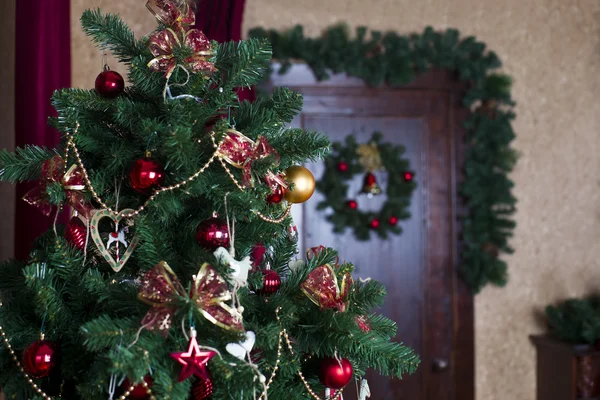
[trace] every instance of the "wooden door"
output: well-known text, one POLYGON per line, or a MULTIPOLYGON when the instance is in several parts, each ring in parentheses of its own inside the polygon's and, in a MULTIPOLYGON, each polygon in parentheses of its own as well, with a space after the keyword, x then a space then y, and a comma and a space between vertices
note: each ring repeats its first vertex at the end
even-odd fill
MULTIPOLYGON (((384 283, 389 293, 381 312, 399 323, 397 339, 415 349, 423 362, 416 373, 401 380, 380 377, 374 373, 367 374, 373 400, 474 400, 473 299, 457 274, 460 246, 459 242, 461 205, 457 193, 457 185, 461 178, 463 152, 461 123, 467 112, 460 106, 464 87, 455 80, 451 73, 440 71, 427 74, 409 86, 398 89, 374 89, 365 87, 361 81, 337 75, 326 82, 317 83, 306 66, 297 64, 287 75, 273 75, 272 85, 291 87, 304 95, 304 109, 292 124, 300 127, 324 132, 334 141, 340 141, 353 132, 359 141, 367 141, 375 130, 381 131, 386 141, 405 145, 417 184, 410 208, 412 218, 401 223, 404 232, 385 241, 375 237, 366 242, 357 241, 350 232, 336 236, 324 216, 332 210, 316 211, 316 205, 322 197, 318 192, 303 206, 300 214, 295 217, 301 236, 301 247, 305 250, 313 246, 324 245, 339 249, 341 260, 349 260, 356 265, 356 276, 363 278, 371 277, 384 283)), ((356 198, 360 207, 378 209, 383 198, 367 199, 357 195, 362 183, 361 176, 351 183, 350 195, 356 198)), ((355 387, 351 383, 343 393, 346 400, 356 399, 355 387)), ((318 180, 323 172, 323 163, 308 165, 318 180)), ((385 174, 378 176, 380 184, 385 185, 385 174)))

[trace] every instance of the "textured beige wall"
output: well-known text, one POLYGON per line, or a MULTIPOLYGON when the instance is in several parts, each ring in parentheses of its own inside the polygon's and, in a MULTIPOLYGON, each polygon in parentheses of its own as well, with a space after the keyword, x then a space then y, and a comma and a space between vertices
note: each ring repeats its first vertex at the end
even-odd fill
MULTIPOLYGON (((505 289, 488 288, 476 299, 477 381, 478 400, 533 400, 535 396, 534 352, 527 335, 540 331, 533 313, 549 302, 599 289, 600 277, 600 99, 600 2, 596 0, 372 0, 247 0, 244 32, 256 25, 283 29, 298 23, 304 25, 308 34, 317 35, 324 26, 340 21, 382 29, 391 29, 404 33, 420 31, 428 24, 440 29, 448 27, 458 28, 464 35, 475 35, 503 58, 506 72, 515 78, 514 96, 518 104, 518 118, 514 126, 519 135, 514 145, 523 156, 513 175, 519 200, 518 228, 513 242, 517 252, 509 258, 511 278, 505 289)), ((102 7, 105 11, 120 12, 138 33, 147 33, 155 26, 152 17, 144 10, 142 0, 73 0, 73 84, 90 88, 100 68, 100 55, 77 30, 76 18, 86 7, 102 7)))

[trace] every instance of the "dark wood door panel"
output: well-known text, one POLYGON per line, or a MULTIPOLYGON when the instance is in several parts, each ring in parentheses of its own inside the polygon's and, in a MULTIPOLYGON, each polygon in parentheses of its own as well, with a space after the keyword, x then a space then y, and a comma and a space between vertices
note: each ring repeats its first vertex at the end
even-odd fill
MULTIPOLYGON (((462 123, 468 112, 460 103, 465 86, 458 83, 450 73, 436 72, 421 77, 414 83, 401 89, 367 88, 355 79, 336 76, 327 83, 314 82, 302 67, 294 78, 294 67, 289 75, 275 78, 274 85, 289 86, 303 94, 306 106, 293 124, 327 133, 332 140, 340 141, 353 132, 359 141, 367 141, 374 130, 382 131, 386 141, 405 145, 412 169, 416 172, 417 189, 414 193, 410 209, 412 218, 401 222, 404 234, 385 240, 374 238, 367 242, 356 241, 351 232, 336 236, 324 216, 331 210, 317 211, 315 205, 323 198, 317 193, 311 201, 303 204, 302 223, 303 244, 305 248, 321 244, 339 249, 341 258, 355 263, 357 277, 364 279, 370 277, 384 283, 389 293, 380 312, 398 322, 398 338, 415 349, 421 355, 422 363, 417 373, 398 381, 367 373, 373 400, 474 400, 473 298, 458 277, 460 242, 459 213, 463 210, 456 190, 461 179, 464 152, 462 123)), ((351 183, 348 196, 357 200, 361 208, 379 209, 384 198, 368 199, 358 195, 363 180, 359 175, 351 183)), ((346 400, 356 400, 355 387, 351 383, 343 394, 346 400)), ((308 166, 318 180, 323 172, 323 164, 317 163, 308 166)), ((386 186, 386 173, 376 175, 381 186, 386 186)))

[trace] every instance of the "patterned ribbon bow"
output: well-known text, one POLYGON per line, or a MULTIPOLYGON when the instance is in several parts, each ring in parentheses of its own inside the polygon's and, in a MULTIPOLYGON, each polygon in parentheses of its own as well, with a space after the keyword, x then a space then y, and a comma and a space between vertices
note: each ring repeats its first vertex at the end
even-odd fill
POLYGON ((150 36, 149 49, 155 58, 148 63, 148 67, 155 71, 164 71, 166 79, 170 77, 179 62, 193 72, 201 72, 208 73, 216 71, 214 64, 208 60, 213 54, 211 42, 200 30, 188 28, 195 23, 195 16, 193 10, 183 1, 176 2, 171 0, 148 0, 147 7, 161 23, 169 27, 150 36), (183 46, 191 49, 192 55, 182 60, 177 60, 174 54, 174 49, 183 46))
MULTIPOLYGON (((270 145, 265 137, 261 136, 255 142, 240 132, 229 128, 218 150, 219 157, 233 166, 242 169, 243 173, 243 178, 242 182, 244 187, 250 187, 253 185, 252 166, 254 162, 268 157, 272 157, 274 166, 279 165, 280 158, 278 152, 270 145)), ((270 185, 275 182, 287 188, 287 183, 280 177, 270 172, 265 177, 265 181, 270 185)))
POLYGON ((148 0, 146 6, 159 22, 166 26, 174 27, 178 30, 182 30, 195 24, 195 15, 193 10, 189 6, 185 0, 174 1, 172 0, 148 0))
POLYGON ((81 169, 74 163, 65 173, 65 164, 64 160, 61 156, 56 155, 42 164, 39 185, 26 193, 23 200, 39 209, 45 216, 49 216, 52 210, 52 205, 49 201, 49 198, 46 190, 49 183, 58 182, 63 186, 67 199, 67 204, 72 207, 81 214, 84 218, 89 219, 91 215, 92 208, 90 204, 83 193, 85 186, 83 175, 81 169))
MULTIPOLYGON (((322 309, 334 308, 341 312, 345 312, 347 305, 347 298, 353 283, 350 273, 345 273, 342 279, 341 286, 338 282, 336 271, 337 265, 337 260, 335 266, 328 264, 321 265, 309 273, 306 280, 301 285, 301 289, 308 298, 322 309)), ((309 260, 325 249, 322 245, 318 247, 314 247, 308 250, 307 255, 309 260)))
POLYGON ((153 307, 146 313, 142 321, 142 326, 148 330, 155 331, 166 337, 171 326, 175 312, 182 301, 191 300, 207 320, 220 327, 228 330, 243 331, 242 316, 225 302, 232 300, 232 296, 225 281, 216 271, 213 267, 208 264, 203 265, 194 280, 189 297, 183 288, 176 275, 166 262, 162 261, 148 271, 142 280, 142 284, 137 298, 153 307))

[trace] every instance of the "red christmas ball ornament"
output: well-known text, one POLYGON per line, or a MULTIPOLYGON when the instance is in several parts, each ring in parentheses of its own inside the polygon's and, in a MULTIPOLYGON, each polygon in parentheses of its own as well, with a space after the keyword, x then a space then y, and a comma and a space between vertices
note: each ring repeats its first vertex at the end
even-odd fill
POLYGON ((48 376, 51 370, 55 365, 56 359, 56 347, 54 343, 44 340, 38 340, 27 347, 22 354, 22 362, 24 370, 30 375, 35 378, 42 378, 48 376))
POLYGON ((414 177, 414 173, 410 171, 405 171, 403 174, 404 181, 406 182, 410 182, 412 181, 414 177))
POLYGON ((347 172, 349 167, 347 163, 343 161, 342 161, 338 163, 337 166, 338 171, 343 172, 347 172))
POLYGON ((395 226, 398 222, 398 218, 394 215, 390 217, 388 221, 390 225, 395 226))
POLYGON ((358 205, 356 201, 354 200, 350 200, 346 202, 348 203, 347 204, 348 208, 353 209, 357 209, 358 205))
POLYGON ((322 360, 319 367, 319 379, 322 384, 329 388, 337 390, 341 389, 349 383, 353 375, 353 368, 349 360, 343 357, 341 360, 331 357, 322 360))
POLYGON ((215 216, 214 216, 201 222, 197 229, 196 238, 199 245, 210 251, 214 251, 219 247, 229 248, 230 242, 230 238, 228 228, 226 222, 215 216))
POLYGON ((209 398, 213 392, 213 385, 210 379, 203 380, 201 379, 197 379, 192 386, 192 390, 193 400, 201 400, 209 398))
POLYGON ((146 194, 160 185, 164 182, 164 169, 158 162, 150 157, 149 151, 143 159, 138 159, 131 170, 129 175, 131 187, 141 193, 146 194))
POLYGON ((281 285, 281 279, 279 275, 275 270, 268 269, 260 271, 263 273, 264 277, 263 285, 262 289, 257 290, 257 293, 261 295, 270 295, 276 293, 279 289, 281 285))
POLYGON ((276 185, 276 186, 272 188, 272 192, 266 198, 266 202, 270 204, 277 204, 281 202, 284 198, 285 194, 285 189, 284 187, 280 185, 276 185))
MULTIPOLYGON (((145 400, 150 399, 150 395, 149 390, 141 382, 133 386, 133 390, 128 390, 131 388, 132 384, 129 379, 125 379, 121 387, 125 391, 129 391, 128 399, 135 400, 145 400)), ((144 380, 149 389, 151 388, 153 383, 153 379, 149 376, 145 376, 144 380)))
POLYGON ((64 236, 68 243, 82 251, 85 249, 87 234, 87 229, 85 224, 80 218, 76 217, 72 217, 66 226, 64 236))
POLYGON ((369 224, 370 228, 375 229, 377 229, 379 227, 380 223, 379 219, 375 218, 373 218, 369 224))
POLYGON ((118 72, 112 71, 105 67, 105 70, 98 75, 95 81, 95 88, 99 95, 105 98, 114 98, 118 96, 123 93, 125 85, 124 79, 118 72))

